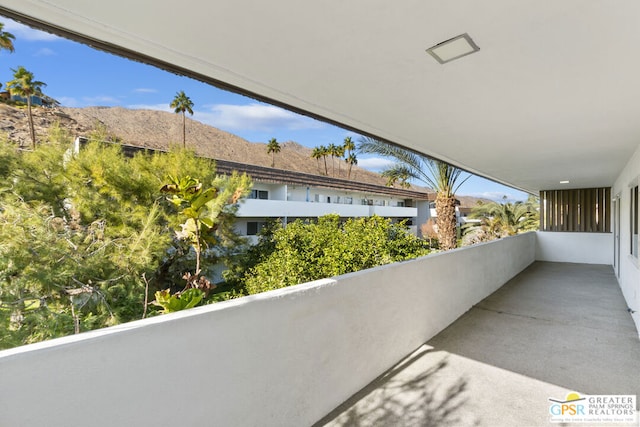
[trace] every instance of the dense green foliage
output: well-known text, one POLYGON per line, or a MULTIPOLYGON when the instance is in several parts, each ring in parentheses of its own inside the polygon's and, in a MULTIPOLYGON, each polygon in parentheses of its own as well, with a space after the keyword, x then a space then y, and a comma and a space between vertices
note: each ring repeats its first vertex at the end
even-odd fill
POLYGON ((509 202, 501 203, 495 202, 479 203, 473 208, 470 218, 475 219, 480 219, 479 223, 471 223, 466 229, 463 238, 463 245, 468 245, 514 235, 524 232, 536 230, 539 228, 539 217, 538 202, 537 198, 530 196, 526 202, 522 202, 518 201, 514 203, 509 202))
POLYGON ((299 220, 289 224, 285 228, 277 221, 264 229, 258 244, 250 248, 235 268, 228 270, 225 275, 228 282, 244 289, 245 293, 252 294, 284 287, 322 278, 330 277, 428 254, 427 243, 408 233, 403 224, 393 224, 390 220, 375 216, 367 218, 349 219, 342 223, 337 215, 328 215, 310 223, 299 220))
POLYGON ((0 349, 141 318, 146 311, 146 296, 151 292, 168 288, 174 291, 184 289, 184 272, 193 271, 194 255, 189 244, 178 239, 175 232, 183 220, 176 209, 160 191, 168 176, 198 176, 202 182, 218 189, 224 200, 217 200, 219 222, 216 228, 216 250, 205 252, 203 264, 211 265, 237 246, 231 220, 236 206, 228 203, 230 194, 244 194, 239 178, 229 179, 215 176, 213 162, 195 157, 191 152, 179 150, 166 154, 138 154, 131 158, 124 156, 119 146, 90 143, 75 155, 70 149, 70 138, 60 128, 53 128, 48 144, 41 144, 33 151, 19 151, 10 143, 0 143, 0 286, 0 349))

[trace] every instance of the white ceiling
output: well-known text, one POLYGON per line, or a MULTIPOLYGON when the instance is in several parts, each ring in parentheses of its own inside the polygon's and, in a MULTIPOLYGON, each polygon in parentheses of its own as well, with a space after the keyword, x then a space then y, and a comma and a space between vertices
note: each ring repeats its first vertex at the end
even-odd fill
POLYGON ((640 142, 640 3, 636 0, 487 0, 483 1, 379 0, 198 0, 120 0, 98 1, 58 0, 0 0, 0 14, 8 15, 111 50, 181 72, 393 142, 452 163, 467 170, 528 191, 560 188, 559 180, 570 180, 570 188, 610 186, 640 142), (481 49, 476 53, 442 65, 425 52, 426 48, 466 32, 481 49))

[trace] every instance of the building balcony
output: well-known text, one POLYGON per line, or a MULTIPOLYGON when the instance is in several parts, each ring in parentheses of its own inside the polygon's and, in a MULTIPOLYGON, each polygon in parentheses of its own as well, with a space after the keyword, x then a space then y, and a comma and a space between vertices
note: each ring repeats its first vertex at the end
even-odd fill
POLYGON ((88 423, 94 426, 135 425, 308 426, 315 425, 447 425, 427 422, 450 413, 459 421, 449 425, 521 425, 548 418, 548 398, 565 398, 567 390, 591 394, 640 394, 638 382, 640 343, 610 266, 610 233, 587 238, 581 233, 531 233, 234 300, 0 352, 0 426, 68 426, 88 423), (544 244, 547 238, 575 241, 571 259, 564 259, 544 244), (587 261, 600 265, 548 263, 552 261, 587 261))
POLYGON ((382 206, 369 206, 369 215, 377 215, 383 217, 389 217, 412 218, 417 216, 417 208, 409 207, 382 206))
POLYGON ((354 204, 328 203, 272 200, 247 199, 240 205, 237 216, 241 218, 246 217, 273 217, 277 218, 290 217, 317 217, 330 214, 337 214, 342 217, 366 217, 374 214, 385 217, 415 217, 418 209, 409 207, 373 206, 354 204))

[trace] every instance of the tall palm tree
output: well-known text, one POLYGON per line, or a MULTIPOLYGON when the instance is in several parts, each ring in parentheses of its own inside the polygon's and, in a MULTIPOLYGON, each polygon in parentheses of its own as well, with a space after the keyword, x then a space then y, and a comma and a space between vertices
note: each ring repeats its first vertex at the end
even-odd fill
POLYGON ((320 148, 322 147, 314 147, 312 152, 311 157, 312 158, 317 160, 317 166, 318 174, 320 174, 320 165, 319 160, 322 156, 323 158, 323 150, 320 148))
POLYGON ((341 162, 345 154, 345 150, 343 146, 341 145, 336 145, 335 152, 334 150, 335 156, 338 160, 338 177, 342 176, 341 175, 341 162))
POLYGON ((335 164, 334 160, 337 153, 337 146, 333 143, 331 143, 327 148, 327 154, 331 156, 332 169, 332 173, 334 177, 335 175, 335 164))
POLYGON ((191 115, 193 115, 193 109, 194 104, 184 91, 179 91, 176 95, 173 100, 170 104, 170 107, 173 108, 175 113, 182 113, 183 135, 183 148, 186 148, 186 120, 185 113, 187 112, 191 115))
POLYGON ((433 189, 436 193, 436 221, 438 232, 440 248, 444 250, 454 249, 456 245, 456 227, 455 194, 460 187, 471 175, 467 176, 461 180, 462 170, 446 163, 428 157, 398 146, 392 145, 376 139, 362 136, 358 149, 360 153, 375 154, 394 159, 396 163, 384 171, 382 175, 389 179, 389 184, 399 181, 406 185, 410 179, 420 181, 433 189))
POLYGON ((325 175, 328 176, 328 171, 327 167, 326 158, 329 154, 330 149, 326 146, 322 145, 319 148, 320 152, 324 162, 325 175))
POLYGON ((356 148, 355 143, 350 136, 344 138, 343 147, 345 157, 345 161, 349 166, 347 179, 351 178, 350 177, 352 166, 358 162, 354 153, 352 153, 356 148))
POLYGON ((356 154, 352 152, 345 159, 345 160, 349 166, 347 179, 350 179, 350 177, 352 170, 353 165, 357 165, 357 163, 358 163, 356 154))
POLYGON ((7 88, 11 94, 26 98, 28 119, 33 149, 34 147, 35 150, 36 142, 35 130, 32 113, 32 96, 43 96, 42 89, 46 84, 42 82, 34 80, 34 75, 22 66, 12 70, 14 79, 6 83, 7 88))
POLYGON ((3 23, 0 23, 0 50, 7 50, 13 54, 14 50, 13 40, 15 40, 15 36, 9 32, 3 31, 4 25, 3 23))
POLYGON ((275 165, 275 154, 280 152, 281 151, 281 147, 277 141, 276 138, 271 138, 268 143, 267 146, 267 154, 272 154, 272 162, 271 167, 273 168, 275 165))

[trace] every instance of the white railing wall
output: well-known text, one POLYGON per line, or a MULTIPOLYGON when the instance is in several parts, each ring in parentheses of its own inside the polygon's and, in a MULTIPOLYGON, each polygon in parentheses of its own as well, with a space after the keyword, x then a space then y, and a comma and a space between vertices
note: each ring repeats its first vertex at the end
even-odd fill
POLYGON ((613 233, 561 232, 536 232, 536 260, 540 261, 561 262, 596 264, 604 264, 609 265, 613 264, 613 233))
POLYGON ((535 258, 535 232, 484 244, 226 302, 0 352, 0 426, 158 426, 309 426, 451 323, 533 262, 535 258))

